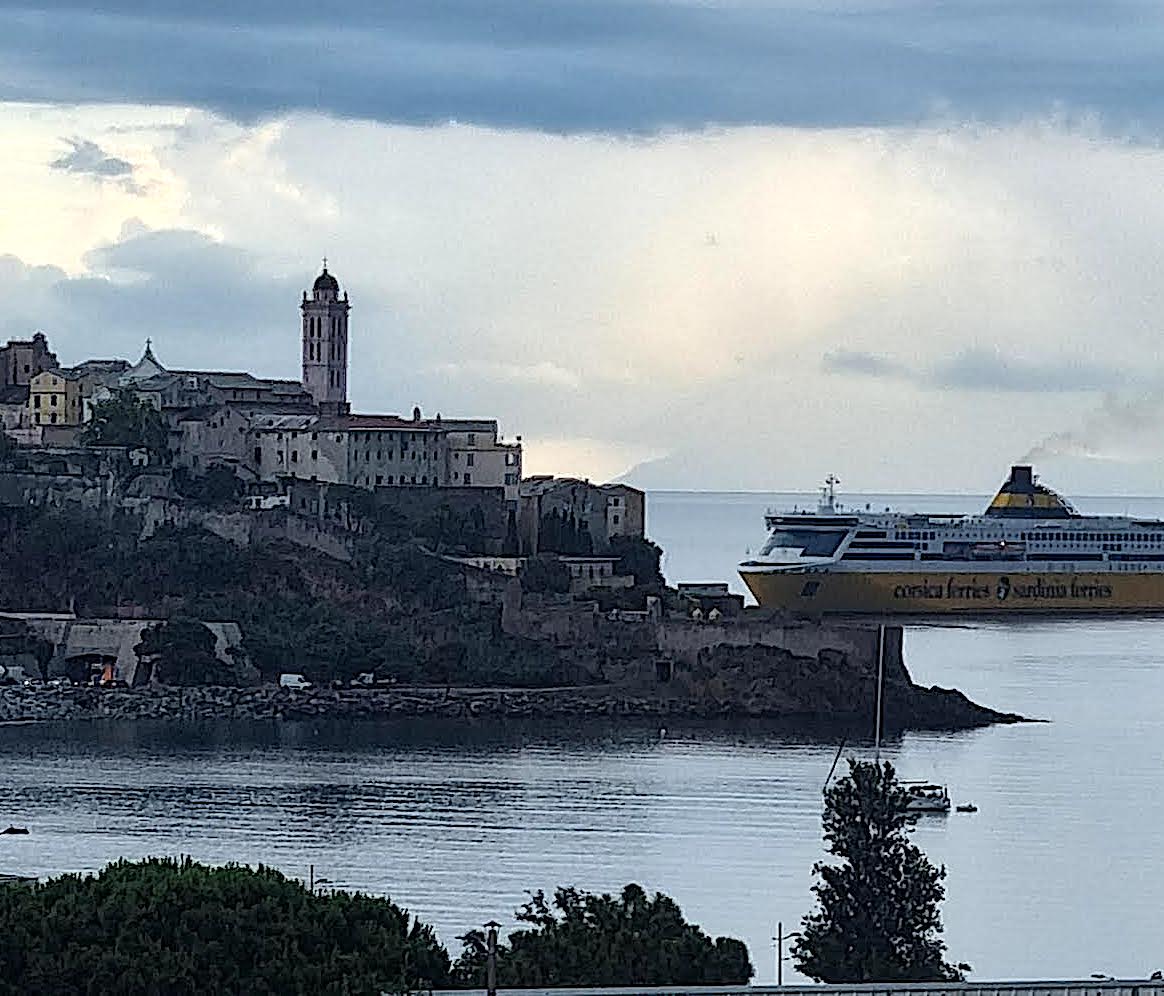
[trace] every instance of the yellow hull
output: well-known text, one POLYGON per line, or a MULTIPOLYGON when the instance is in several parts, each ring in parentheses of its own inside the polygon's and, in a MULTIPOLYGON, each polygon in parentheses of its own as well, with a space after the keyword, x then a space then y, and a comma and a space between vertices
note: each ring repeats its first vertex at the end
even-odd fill
POLYGON ((1164 612, 1164 573, 1099 573, 1049 572, 1034 574, 1000 570, 965 573, 919 573, 863 572, 769 573, 741 570, 741 576, 761 606, 807 614, 952 615, 1131 613, 1164 612))

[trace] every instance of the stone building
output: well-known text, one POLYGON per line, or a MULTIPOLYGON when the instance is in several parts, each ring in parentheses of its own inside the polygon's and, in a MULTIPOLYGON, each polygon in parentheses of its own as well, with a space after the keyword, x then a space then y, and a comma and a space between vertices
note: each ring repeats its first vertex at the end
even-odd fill
POLYGON ((411 416, 351 413, 347 393, 349 297, 325 265, 308 295, 305 291, 300 307, 302 314, 301 347, 304 386, 311 395, 312 411, 256 411, 251 424, 245 464, 260 481, 273 482, 283 478, 375 488, 502 488, 508 501, 516 501, 521 477, 521 445, 502 440, 496 420, 424 418, 416 407, 411 416))
POLYGON ((29 409, 33 424, 40 426, 63 426, 76 427, 82 424, 81 382, 75 374, 57 369, 51 369, 34 374, 29 385, 29 409))
POLYGON ((274 414, 255 417, 250 434, 251 448, 249 466, 261 481, 276 481, 284 477, 368 488, 393 487, 502 488, 508 501, 517 500, 521 461, 520 445, 501 441, 496 420, 423 419, 417 410, 411 420, 394 415, 325 415, 315 416, 274 414))
POLYGON ((43 332, 36 332, 30 340, 11 340, 4 346, 0 348, 0 389, 15 386, 29 386, 33 377, 44 371, 58 368, 59 364, 56 355, 49 350, 47 340, 43 332))
POLYGON ((621 536, 641 538, 645 535, 645 496, 642 491, 623 484, 596 485, 584 480, 536 476, 521 482, 518 515, 518 529, 522 552, 532 556, 540 552, 604 554, 610 552, 612 539, 621 536))

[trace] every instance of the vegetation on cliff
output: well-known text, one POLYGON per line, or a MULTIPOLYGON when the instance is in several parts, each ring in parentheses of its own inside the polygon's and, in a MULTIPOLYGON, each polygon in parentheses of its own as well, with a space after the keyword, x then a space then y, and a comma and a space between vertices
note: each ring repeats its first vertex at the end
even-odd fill
POLYGON ((112 397, 96 402, 90 419, 81 435, 82 442, 88 446, 117 446, 146 449, 158 460, 168 454, 168 430, 160 412, 152 405, 140 399, 128 388, 115 393, 112 397))
MULTIPOLYGON (((506 988, 684 985, 747 985, 754 973, 745 944, 738 940, 721 937, 712 939, 697 926, 687 922, 677 904, 662 893, 650 898, 639 885, 630 884, 615 898, 608 894, 597 895, 572 888, 558 888, 550 902, 539 889, 515 915, 518 921, 529 926, 513 932, 497 950, 497 984, 506 988)), ((472 931, 461 938, 465 948, 452 970, 457 985, 481 989, 486 982, 487 940, 481 931, 472 931)))
POLYGON ((117 861, 95 877, 67 875, 33 887, 12 886, 0 889, 0 992, 213 994, 218 993, 378 993, 384 990, 401 992, 448 984, 449 957, 432 930, 386 899, 354 894, 315 895, 275 870, 229 866, 213 869, 190 861, 152 860, 136 863, 117 861))
POLYGON ((849 760, 849 774, 826 789, 823 825, 829 852, 840 859, 840 864, 817 863, 813 869, 819 880, 813 888, 819 908, 807 916, 792 951, 798 970, 814 980, 829 983, 946 981, 961 979, 960 968, 946 963, 939 908, 944 892, 945 869, 935 867, 909 837, 915 817, 906 812, 907 797, 891 764, 849 760))
MULTIPOLYGON (((502 634, 497 607, 476 605, 466 596, 464 571, 409 544, 373 536, 360 544, 354 564, 346 564, 291 545, 259 545, 243 548, 198 529, 163 528, 146 540, 139 539, 140 521, 128 516, 110 521, 81 514, 22 507, 0 509, 0 534, 8 554, 8 567, 0 576, 0 606, 37 612, 74 610, 81 615, 110 615, 127 609, 147 617, 238 621, 250 659, 269 680, 283 671, 300 671, 316 682, 348 679, 365 672, 403 684, 548 686, 574 683, 573 664, 567 653, 502 634)), ((174 631, 167 649, 193 645, 194 634, 174 631)), ((166 647, 148 644, 144 651, 165 656, 166 647)))
POLYGON ((239 684, 237 670, 219 658, 216 652, 214 633, 199 620, 179 617, 152 625, 144 631, 141 642, 135 649, 138 657, 150 664, 152 679, 163 684, 181 686, 215 685, 226 686, 239 684))

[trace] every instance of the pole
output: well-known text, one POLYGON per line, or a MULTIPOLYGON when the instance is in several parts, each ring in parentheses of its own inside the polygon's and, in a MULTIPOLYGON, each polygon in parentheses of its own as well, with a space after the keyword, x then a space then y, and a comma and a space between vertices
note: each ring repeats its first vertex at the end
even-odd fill
POLYGON ((314 864, 309 864, 309 892, 314 894, 314 864))
POLYGON ((487 930, 486 986, 488 996, 496 996, 497 990, 496 974, 497 962, 497 942, 498 938, 497 931, 500 925, 493 920, 486 924, 487 930))
POLYGON ((885 626, 881 623, 878 634, 877 688, 876 701, 875 742, 875 759, 879 764, 880 756, 882 722, 884 667, 884 656, 885 626))
POLYGON ((783 937, 782 922, 778 922, 777 943, 777 986, 782 987, 782 971, 783 955, 782 951, 783 943, 783 937))

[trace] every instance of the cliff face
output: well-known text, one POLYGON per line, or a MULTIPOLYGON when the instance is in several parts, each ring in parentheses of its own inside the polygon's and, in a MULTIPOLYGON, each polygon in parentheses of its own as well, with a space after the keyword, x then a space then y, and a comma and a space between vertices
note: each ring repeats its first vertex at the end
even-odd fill
MULTIPOLYGON (((877 693, 876 657, 866 658, 826 647, 814 656, 800 656, 775 646, 718 646, 703 652, 688 673, 675 675, 687 694, 731 712, 752 716, 794 716, 834 721, 873 731, 875 724, 877 693)), ((1020 716, 1000 712, 975 704, 959 691, 918 686, 911 679, 900 656, 900 629, 895 640, 887 640, 883 702, 883 727, 888 731, 909 728, 955 729, 1022 720, 1020 716)))

